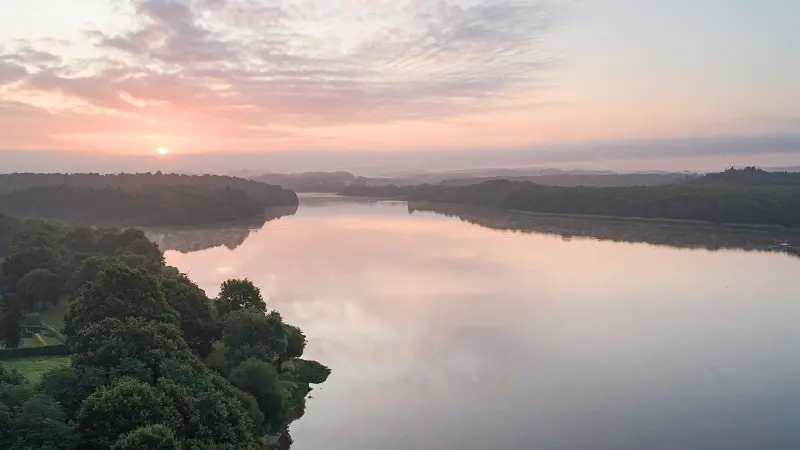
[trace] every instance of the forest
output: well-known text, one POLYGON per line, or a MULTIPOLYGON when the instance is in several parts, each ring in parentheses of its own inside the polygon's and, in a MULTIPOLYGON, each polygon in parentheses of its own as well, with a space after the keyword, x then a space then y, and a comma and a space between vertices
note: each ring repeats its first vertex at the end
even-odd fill
POLYGON ((269 173, 257 176, 252 178, 253 180, 278 186, 298 192, 313 192, 338 193, 357 178, 349 172, 343 172, 310 172, 285 174, 281 173, 269 173))
POLYGON ((530 182, 496 180, 465 186, 422 185, 418 186, 350 186, 342 192, 346 195, 393 198, 415 201, 466 204, 511 210, 559 214, 572 214, 703 221, 718 223, 777 225, 788 227, 800 227, 800 173, 769 172, 749 167, 744 169, 730 169, 725 172, 710 174, 682 183, 652 186, 598 187, 583 186, 575 187, 547 186, 530 182))
POLYGON ((263 214, 266 207, 295 206, 299 203, 295 192, 279 187, 237 178, 213 176, 190 176, 158 173, 107 175, 83 174, 70 175, 54 174, 22 174, 0 175, 0 213, 17 216, 56 219, 82 223, 144 226, 163 225, 189 225, 232 221, 252 218, 263 214))
POLYGON ((112 188, 127 191, 133 191, 144 188, 171 187, 195 187, 201 191, 209 192, 227 188, 243 192, 265 207, 274 206, 289 206, 298 204, 296 196, 292 191, 277 186, 236 177, 213 175, 191 175, 155 172, 157 173, 148 173, 94 174, 90 173, 76 174, 46 174, 26 173, 0 174, 0 192, 16 191, 36 187, 71 186, 98 189, 112 188))
POLYGON ((269 310, 258 288, 246 279, 226 280, 214 300, 184 274, 165 264, 161 250, 140 231, 67 226, 62 223, 0 216, 0 346, 0 427, 0 448, 7 450, 124 450, 165 449, 198 450, 270 449, 285 448, 292 441, 287 432, 289 424, 304 414, 305 400, 313 385, 324 382, 331 370, 316 361, 301 359, 307 340, 301 330, 283 321, 279 311, 269 310), (26 345, 25 327, 34 315, 65 343, 53 345, 26 345), (52 368, 37 377, 11 368, 23 366, 28 358, 54 361, 52 368), (51 318, 53 309, 66 310, 59 325, 51 318))

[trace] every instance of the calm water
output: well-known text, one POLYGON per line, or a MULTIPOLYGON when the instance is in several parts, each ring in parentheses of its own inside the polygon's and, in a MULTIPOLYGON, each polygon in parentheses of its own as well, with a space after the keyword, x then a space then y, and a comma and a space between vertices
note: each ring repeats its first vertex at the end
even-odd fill
POLYGON ((261 229, 236 228, 166 233, 158 237, 167 249, 167 262, 190 274, 211 295, 216 295, 220 281, 232 277, 249 277, 261 287, 270 305, 304 330, 309 340, 307 355, 328 365, 334 370, 328 382, 312 393, 305 417, 291 427, 296 450, 677 449, 800 449, 800 258, 783 253, 735 250, 770 247, 786 238, 738 232, 647 224, 613 224, 561 219, 531 219, 463 213, 461 219, 431 212, 413 212, 402 202, 354 202, 328 197, 304 197, 296 214, 266 223, 261 229), (535 232, 504 231, 492 228, 526 228, 535 232))

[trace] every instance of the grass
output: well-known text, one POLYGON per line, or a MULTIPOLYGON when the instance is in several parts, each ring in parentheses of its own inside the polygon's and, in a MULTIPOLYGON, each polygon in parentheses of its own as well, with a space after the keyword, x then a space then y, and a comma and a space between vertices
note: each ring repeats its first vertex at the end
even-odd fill
MULTIPOLYGON (((36 347, 40 347, 43 345, 33 337, 24 337, 20 346, 22 348, 36 347)), ((59 339, 54 336, 47 336, 44 331, 41 335, 45 341, 47 345, 57 345, 62 343, 59 339)))
POLYGON ((52 369, 68 365, 70 360, 70 356, 43 356, 39 357, 35 357, 2 361, 1 364, 6 368, 10 370, 16 369, 26 377, 30 381, 35 383, 41 380, 43 375, 52 369))

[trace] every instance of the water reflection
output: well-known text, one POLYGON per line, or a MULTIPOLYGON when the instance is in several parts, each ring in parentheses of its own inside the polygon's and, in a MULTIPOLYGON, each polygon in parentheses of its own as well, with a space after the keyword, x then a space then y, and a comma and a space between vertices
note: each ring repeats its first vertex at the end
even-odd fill
POLYGON ((156 242, 163 251, 173 250, 183 253, 188 253, 221 246, 233 250, 243 244, 248 237, 253 233, 264 227, 267 222, 293 215, 297 212, 298 206, 292 207, 270 208, 265 209, 264 215, 250 220, 211 227, 177 227, 145 228, 145 232, 148 238, 156 242))
POLYGON ((696 242, 747 247, 754 238, 687 237, 672 231, 579 224, 537 228, 543 233, 506 233, 443 215, 392 202, 356 202, 329 197, 308 205, 303 199, 296 215, 268 224, 235 249, 216 247, 189 253, 166 251, 167 262, 186 272, 213 296, 222 280, 232 277, 248 277, 261 287, 269 306, 303 329, 308 338, 307 357, 320 360, 334 370, 329 380, 311 395, 305 417, 292 425, 293 450, 396 450, 419 449, 464 450, 582 450, 607 449, 720 450, 741 449, 778 450, 800 448, 800 389, 800 332, 795 320, 800 314, 800 260, 776 253, 690 249, 696 242), (565 240, 561 234, 591 238, 565 240))
POLYGON ((559 236, 564 239, 587 238, 632 243, 645 243, 680 248, 715 250, 730 249, 753 251, 780 252, 800 256, 800 231, 775 227, 719 226, 721 225, 607 218, 593 218, 517 213, 464 205, 427 203, 410 203, 408 209, 410 213, 421 211, 433 212, 491 229, 559 236))

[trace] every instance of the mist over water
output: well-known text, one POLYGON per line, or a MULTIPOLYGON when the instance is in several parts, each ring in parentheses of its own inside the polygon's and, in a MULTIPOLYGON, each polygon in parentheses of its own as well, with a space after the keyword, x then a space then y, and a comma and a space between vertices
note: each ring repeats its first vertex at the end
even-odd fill
POLYGON ((249 277, 261 287, 269 304, 308 335, 307 355, 332 367, 331 379, 311 394, 306 415, 292 426, 295 450, 510 449, 788 449, 800 442, 799 329, 795 323, 800 311, 800 257, 774 250, 773 242, 795 242, 796 236, 754 231, 693 228, 515 218, 476 211, 424 211, 400 202, 351 201, 332 196, 303 197, 297 213, 266 222, 261 228, 233 227, 186 235, 198 240, 195 248, 170 233, 181 251, 166 249, 167 263, 181 268, 213 296, 224 278, 249 277))

